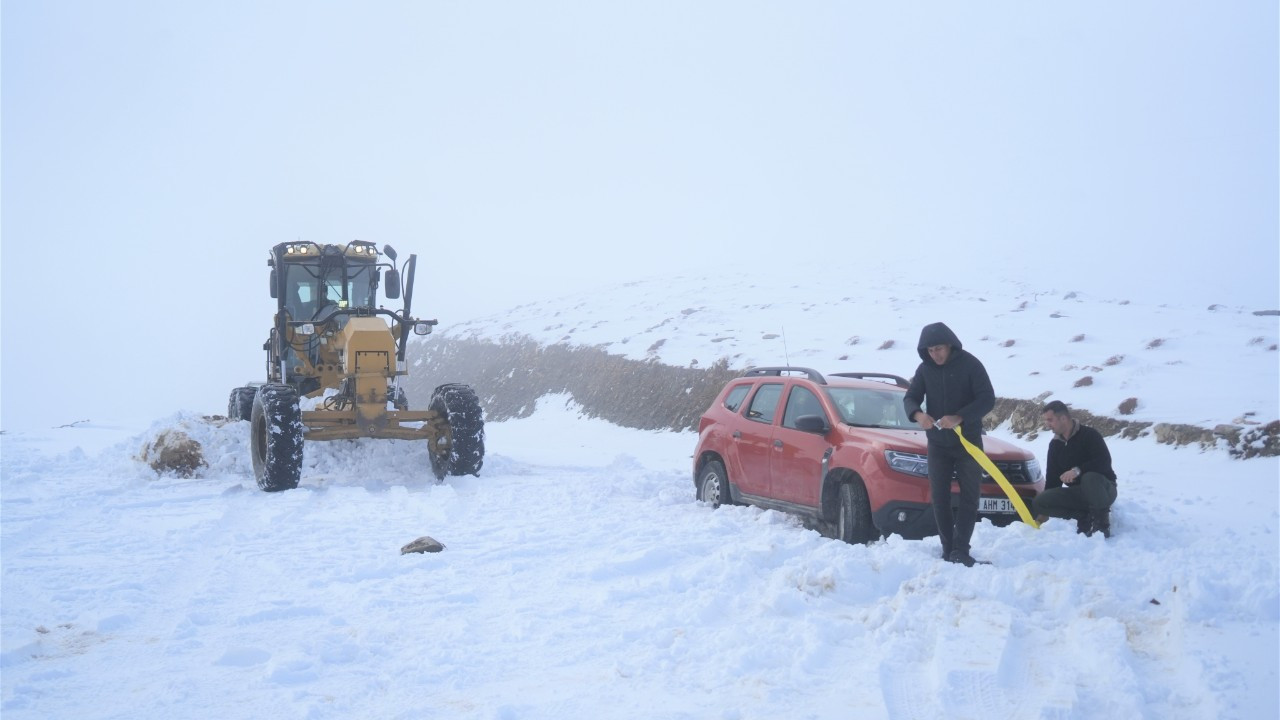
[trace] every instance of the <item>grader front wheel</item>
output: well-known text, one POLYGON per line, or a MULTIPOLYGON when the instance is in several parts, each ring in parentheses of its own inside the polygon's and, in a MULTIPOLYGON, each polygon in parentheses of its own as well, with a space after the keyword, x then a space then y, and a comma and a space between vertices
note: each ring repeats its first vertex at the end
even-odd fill
POLYGON ((258 486, 265 491, 272 492, 296 488, 299 482, 303 453, 303 427, 297 392, 292 386, 281 384, 266 384, 259 389, 253 401, 251 423, 251 450, 253 469, 258 486))
POLYGON ((429 453, 433 471, 437 479, 441 480, 447 475, 478 475, 483 463, 484 451, 484 427, 483 412, 476 394, 470 386, 461 384, 446 384, 435 388, 429 408, 445 418, 449 426, 452 440, 447 448, 431 448, 429 453))

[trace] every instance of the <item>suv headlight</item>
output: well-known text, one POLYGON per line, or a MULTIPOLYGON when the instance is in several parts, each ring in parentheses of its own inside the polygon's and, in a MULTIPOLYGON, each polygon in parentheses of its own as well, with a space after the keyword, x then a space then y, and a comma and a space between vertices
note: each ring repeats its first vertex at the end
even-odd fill
POLYGON ((1026 462, 1026 470, 1031 483, 1039 482, 1042 478, 1042 472, 1037 460, 1031 459, 1026 462))
POLYGON ((927 456, 913 453, 907 453, 888 449, 885 453, 886 460, 890 468, 903 473, 923 477, 928 477, 928 465, 927 456))

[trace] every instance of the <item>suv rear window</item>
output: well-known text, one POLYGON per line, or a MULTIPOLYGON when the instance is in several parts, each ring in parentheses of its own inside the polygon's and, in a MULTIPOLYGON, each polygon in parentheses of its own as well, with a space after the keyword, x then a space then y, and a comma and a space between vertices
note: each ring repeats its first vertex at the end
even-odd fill
POLYGON ((782 384, 761 384, 752 400, 747 415, 748 419, 768 424, 772 424, 783 388, 782 384))
POLYGON ((741 406, 751 387, 751 384, 743 384, 735 387, 730 390, 724 402, 724 407, 731 412, 737 412, 741 406))

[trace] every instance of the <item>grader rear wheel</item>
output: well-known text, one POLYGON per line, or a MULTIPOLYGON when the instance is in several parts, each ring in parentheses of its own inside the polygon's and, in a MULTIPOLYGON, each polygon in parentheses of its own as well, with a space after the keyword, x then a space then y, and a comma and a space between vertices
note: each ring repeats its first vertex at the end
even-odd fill
POLYGON ((232 421, 247 420, 251 419, 254 400, 257 390, 253 387, 239 387, 232 390, 229 397, 227 417, 232 421))

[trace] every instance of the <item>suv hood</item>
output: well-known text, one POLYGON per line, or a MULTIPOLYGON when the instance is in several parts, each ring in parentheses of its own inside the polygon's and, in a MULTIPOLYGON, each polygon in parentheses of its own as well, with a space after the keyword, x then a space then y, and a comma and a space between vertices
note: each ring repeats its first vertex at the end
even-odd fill
MULTIPOLYGON (((842 426, 844 434, 856 433, 858 436, 869 439, 881 445, 886 449, 891 449, 922 454, 927 454, 927 438, 924 430, 912 430, 842 426)), ((992 460, 1007 461, 1019 461, 1033 459, 1033 455, 1024 449, 990 436, 983 436, 983 450, 992 460)))

